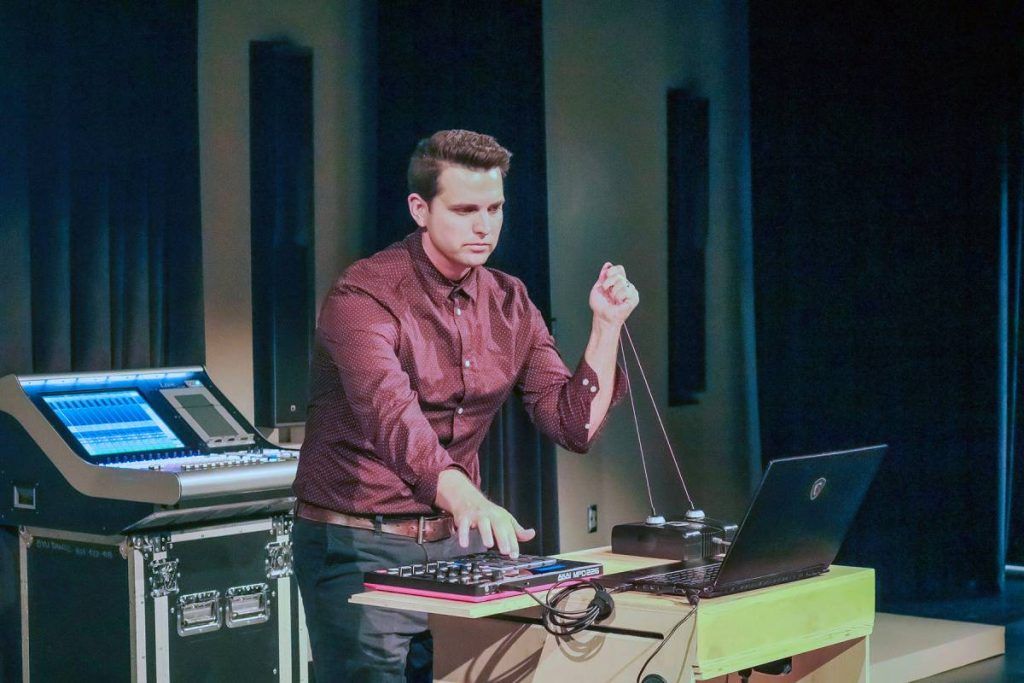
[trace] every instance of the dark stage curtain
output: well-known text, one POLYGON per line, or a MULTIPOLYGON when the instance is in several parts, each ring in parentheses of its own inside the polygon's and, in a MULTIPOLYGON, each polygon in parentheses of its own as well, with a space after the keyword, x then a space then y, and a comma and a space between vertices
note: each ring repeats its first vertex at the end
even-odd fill
POLYGON ((203 361, 196 51, 196 10, 194 2, 69 2, 0 2, 0 198, 0 237, 6 266, 0 270, 0 374, 195 364, 203 361))
POLYGON ((1010 323, 1001 293, 1008 283, 1000 265, 1007 257, 1003 212, 1007 113, 1017 100, 1008 68, 1019 58, 1019 25, 1011 21, 1012 2, 820 4, 754 1, 750 5, 752 148, 758 377, 763 452, 766 458, 884 442, 891 447, 838 560, 877 568, 880 606, 901 600, 991 592, 1001 586, 1006 452, 1001 415, 1007 400, 1001 351, 1010 323))
MULTIPOLYGON (((1003 179, 1003 205, 1002 209, 1005 297, 1003 301, 1005 329, 1003 337, 1004 371, 1004 385, 1001 392, 1001 407, 1004 418, 1003 439, 1008 471, 1008 487, 1006 503, 1006 521, 1004 545, 1008 564, 1024 567, 1024 448, 1021 437, 1024 424, 1024 388, 1021 375, 1024 370, 1024 350, 1021 336, 1022 292, 1024 288, 1024 168, 1024 42, 1018 40, 1013 46, 1012 59, 1008 60, 1007 94, 1008 114, 1005 129, 1005 157, 1003 179)), ((1019 4, 1010 24, 1017 36, 1024 36, 1024 8, 1019 4)))
MULTIPOLYGON (((81 371, 202 363, 204 354, 202 322, 196 52, 196 11, 194 2, 0 1, 0 284, 0 374, 81 371)), ((16 534, 0 528, 0 680, 20 680, 20 649, 16 534)))
MULTIPOLYGON (((464 3, 447 0, 429 3, 389 0, 377 6, 378 55, 378 225, 373 249, 388 245, 415 228, 406 208, 405 168, 416 141, 440 129, 461 128, 492 134, 515 155, 505 186, 507 203, 502 238, 490 264, 522 279, 543 315, 550 321, 549 273, 548 268, 541 3, 537 1, 464 3)), ((480 453, 484 489, 491 499, 508 508, 524 525, 537 527, 538 537, 526 550, 549 553, 558 548, 556 464, 553 447, 535 431, 516 399, 502 408, 480 453)))

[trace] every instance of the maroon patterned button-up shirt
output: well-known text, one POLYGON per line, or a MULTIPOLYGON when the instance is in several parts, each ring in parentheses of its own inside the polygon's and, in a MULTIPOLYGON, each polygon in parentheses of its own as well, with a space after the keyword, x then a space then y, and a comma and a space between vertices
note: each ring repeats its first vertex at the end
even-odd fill
MULTIPOLYGON (((336 282, 322 306, 316 332, 309 413, 294 489, 300 501, 350 514, 426 514, 432 512, 440 471, 458 467, 479 487, 478 449, 498 409, 514 389, 520 392, 529 415, 542 432, 566 448, 582 453, 587 449, 590 405, 598 389, 598 376, 584 360, 572 375, 558 354, 553 339, 520 280, 496 270, 476 266, 458 283, 447 279, 428 261, 418 229, 404 240, 352 265, 336 282)), ((621 375, 617 375, 613 401, 620 399, 626 387, 621 375)))

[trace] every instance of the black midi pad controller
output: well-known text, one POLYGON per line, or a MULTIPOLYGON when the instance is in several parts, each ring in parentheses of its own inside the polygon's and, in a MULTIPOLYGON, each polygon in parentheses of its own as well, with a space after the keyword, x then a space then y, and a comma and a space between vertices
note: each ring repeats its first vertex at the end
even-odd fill
POLYGON ((578 580, 596 577, 602 573, 602 565, 541 556, 522 555, 514 559, 490 552, 455 557, 448 560, 381 569, 365 573, 364 581, 367 588, 410 594, 477 602, 513 595, 526 591, 541 590, 559 581, 578 580))

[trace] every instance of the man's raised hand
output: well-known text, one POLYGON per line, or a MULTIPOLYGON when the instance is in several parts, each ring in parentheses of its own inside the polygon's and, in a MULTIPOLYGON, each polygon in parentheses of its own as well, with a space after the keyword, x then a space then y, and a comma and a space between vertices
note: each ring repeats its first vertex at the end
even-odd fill
POLYGON ((636 288, 627 278, 623 266, 606 262, 603 266, 590 294, 589 303, 595 317, 603 322, 622 325, 639 303, 639 294, 636 288))

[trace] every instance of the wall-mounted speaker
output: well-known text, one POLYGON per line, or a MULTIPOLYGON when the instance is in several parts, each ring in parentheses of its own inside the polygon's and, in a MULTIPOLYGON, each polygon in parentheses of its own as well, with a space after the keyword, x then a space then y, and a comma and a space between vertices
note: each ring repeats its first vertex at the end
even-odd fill
POLYGON ((251 240, 255 423, 262 427, 285 426, 305 422, 308 395, 309 365, 315 323, 312 50, 284 41, 258 41, 250 43, 251 240))

